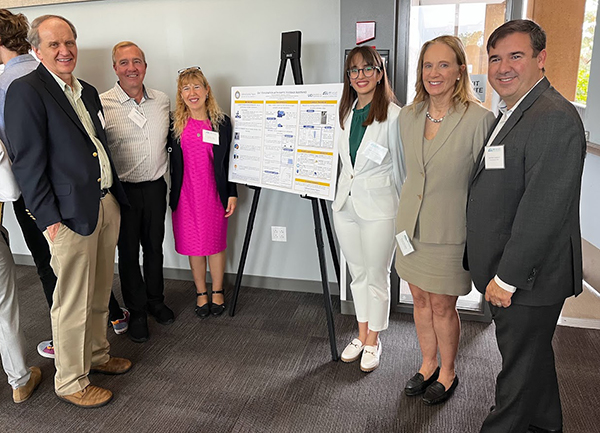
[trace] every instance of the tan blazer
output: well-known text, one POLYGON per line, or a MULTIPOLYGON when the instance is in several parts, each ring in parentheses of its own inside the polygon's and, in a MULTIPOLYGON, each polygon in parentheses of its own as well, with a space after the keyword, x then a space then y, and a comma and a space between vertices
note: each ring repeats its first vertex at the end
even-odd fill
POLYGON ((466 239, 466 203, 469 179, 488 132, 495 118, 491 112, 477 104, 471 103, 467 109, 463 104, 450 111, 444 119, 437 134, 429 144, 429 148, 425 156, 423 146, 426 115, 425 102, 415 106, 405 106, 400 112, 400 125, 401 137, 405 152, 407 177, 402 190, 396 226, 398 234, 404 230, 412 240, 418 221, 419 227, 419 238, 421 242, 440 244, 463 244, 466 239))
POLYGON ((398 120, 400 109, 396 104, 390 103, 388 110, 388 119, 382 123, 375 121, 367 127, 357 153, 354 166, 352 166, 349 153, 349 135, 353 112, 347 118, 338 142, 338 148, 342 166, 341 171, 337 184, 336 196, 332 206, 333 211, 338 211, 342 208, 351 193, 355 210, 360 217, 366 220, 393 219, 396 217, 402 183, 405 176, 403 151, 400 139, 398 120), (371 141, 386 148, 387 152, 382 162, 378 164, 367 157, 365 153, 371 141))

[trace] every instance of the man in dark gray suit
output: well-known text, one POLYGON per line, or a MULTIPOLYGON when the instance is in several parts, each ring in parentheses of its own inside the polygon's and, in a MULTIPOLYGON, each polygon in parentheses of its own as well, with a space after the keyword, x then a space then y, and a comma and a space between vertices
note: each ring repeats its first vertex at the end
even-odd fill
POLYGON ((502 356, 502 369, 497 378, 495 405, 480 430, 486 433, 562 432, 562 417, 558 385, 551 342, 565 298, 579 294, 582 289, 582 268, 579 205, 582 172, 586 146, 583 125, 574 107, 554 89, 544 75, 546 35, 536 23, 526 20, 514 20, 506 23, 494 31, 488 41, 489 68, 488 73, 489 82, 500 96, 502 116, 498 118, 482 152, 480 162, 471 181, 467 212, 467 260, 475 286, 489 302, 496 328, 497 343, 502 356))

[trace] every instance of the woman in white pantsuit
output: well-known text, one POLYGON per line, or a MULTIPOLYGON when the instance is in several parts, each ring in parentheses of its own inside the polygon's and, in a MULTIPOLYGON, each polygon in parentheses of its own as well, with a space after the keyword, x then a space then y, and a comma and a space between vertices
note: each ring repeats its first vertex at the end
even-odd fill
POLYGON ((404 177, 404 165, 399 133, 398 118, 400 110, 390 86, 382 60, 377 51, 369 47, 362 46, 352 49, 345 62, 344 88, 340 105, 340 122, 343 130, 338 144, 342 167, 338 182, 336 197, 333 203, 333 220, 340 247, 347 261, 352 280, 351 287, 359 330, 358 336, 343 351, 341 359, 345 362, 352 362, 361 357, 360 369, 368 373, 378 367, 382 348, 378 332, 387 329, 390 304, 390 268, 395 245, 395 223, 401 187, 404 177))

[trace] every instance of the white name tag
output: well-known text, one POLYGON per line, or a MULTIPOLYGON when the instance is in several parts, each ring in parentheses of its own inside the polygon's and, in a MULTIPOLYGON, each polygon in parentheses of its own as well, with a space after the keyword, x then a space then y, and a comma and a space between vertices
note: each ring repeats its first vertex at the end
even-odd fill
POLYGON ((409 238, 406 232, 406 230, 405 230, 400 233, 396 235, 396 238, 401 251, 404 257, 408 255, 415 251, 409 238))
POLYGON ((101 124, 102 128, 105 129, 105 121, 104 117, 102 113, 102 111, 98 111, 98 113, 97 114, 101 124))
POLYGON ((387 153, 388 149, 372 141, 367 144, 366 150, 365 148, 364 154, 367 158, 379 165, 381 164, 387 153))
POLYGON ((209 143, 215 145, 219 145, 219 133, 214 131, 204 130, 203 131, 203 140, 205 143, 209 143))
POLYGON ((134 108, 128 113, 128 118, 132 120, 139 128, 143 128, 147 121, 147 120, 144 115, 134 108))
POLYGON ((500 145, 496 146, 486 146, 485 151, 485 169, 505 169, 504 145, 500 145))

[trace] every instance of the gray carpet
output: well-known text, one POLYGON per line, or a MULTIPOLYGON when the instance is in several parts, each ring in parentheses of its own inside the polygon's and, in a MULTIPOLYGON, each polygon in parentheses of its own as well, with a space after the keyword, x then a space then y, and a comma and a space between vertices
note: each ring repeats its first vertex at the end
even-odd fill
MULTIPOLYGON (((348 364, 331 362, 321 295, 257 289, 242 289, 235 318, 224 316, 202 320, 193 315, 194 289, 191 281, 166 281, 167 304, 176 312, 176 323, 163 327, 149 317, 151 338, 146 344, 137 344, 108 330, 112 355, 129 357, 135 365, 128 374, 121 376, 92 375, 92 383, 111 389, 116 397, 105 408, 82 410, 58 400, 53 393, 53 362, 37 356, 36 343, 50 337, 48 310, 34 268, 19 266, 18 271, 22 318, 27 342, 29 363, 42 367, 43 383, 30 400, 20 405, 12 403, 10 386, 0 387, 0 432, 278 432, 408 432, 451 432, 462 433, 477 432, 493 400, 494 380, 500 365, 492 325, 464 322, 458 364, 461 382, 454 397, 443 406, 425 407, 419 398, 408 398, 402 392, 404 384, 419 366, 419 352, 412 319, 409 315, 392 314, 389 330, 382 336, 383 352, 381 367, 369 375, 360 372, 358 363, 348 364)), ((555 343, 563 403, 565 433, 588 433, 600 431, 597 422, 600 405, 597 391, 600 387, 600 331, 558 328, 555 343)), ((355 335, 354 317, 335 314, 339 350, 355 335)), ((334 298, 334 311, 339 311, 339 301, 334 298)))

